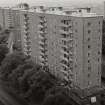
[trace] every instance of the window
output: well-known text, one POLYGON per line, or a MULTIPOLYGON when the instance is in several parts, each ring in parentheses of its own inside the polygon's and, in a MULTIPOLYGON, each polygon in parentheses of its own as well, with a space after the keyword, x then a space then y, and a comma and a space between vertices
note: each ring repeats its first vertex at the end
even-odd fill
POLYGON ((92 25, 90 24, 92 23, 88 22, 88 26, 92 25))
POLYGON ((89 82, 88 80, 88 87, 91 83, 90 80, 89 82))
POLYGON ((101 39, 99 36, 99 41, 101 39))
POLYGON ((88 60, 88 63, 90 63, 90 60, 88 60))
POLYGON ((98 51, 99 56, 100 55, 100 51, 98 51))
POLYGON ((65 51, 67 51, 67 48, 63 47, 61 48, 65 51))
POLYGON ((89 58, 90 54, 88 51, 88 56, 89 58))
POLYGON ((77 25, 77 22, 75 22, 75 25, 77 25))
POLYGON ((99 57, 98 59, 98 63, 100 61, 99 57))
POLYGON ((88 34, 92 33, 91 32, 91 30, 88 30, 88 34))
POLYGON ((62 40, 62 44, 65 45, 68 43, 64 40, 62 40))
POLYGON ((65 57, 67 58, 68 57, 65 53, 64 56, 65 57))
POLYGON ((24 14, 25 17, 27 17, 27 14, 24 14))
POLYGON ((100 20, 99 23, 100 25, 100 20))
POLYGON ((88 38, 88 41, 90 41, 90 38, 88 38))
POLYGON ((67 25, 69 25, 70 20, 61 20, 61 23, 63 23, 67 25))
POLYGON ((77 68, 77 64, 75 64, 75 68, 77 68))
POLYGON ((67 35, 65 34, 61 34, 63 38, 66 38, 67 35))
POLYGON ((91 66, 88 66, 88 70, 91 71, 91 66))
POLYGON ((61 27, 62 30, 67 31, 70 29, 67 27, 61 27))
POLYGON ((88 73, 88 79, 90 77, 90 73, 88 73))
POLYGON ((82 12, 82 10, 79 10, 79 12, 82 12))
POLYGON ((101 31, 99 28, 98 32, 100 33, 101 31))
POLYGON ((92 46, 88 45, 88 49, 92 48, 90 47, 92 46))
POLYGON ((76 28, 75 31, 76 32, 78 32, 76 28))

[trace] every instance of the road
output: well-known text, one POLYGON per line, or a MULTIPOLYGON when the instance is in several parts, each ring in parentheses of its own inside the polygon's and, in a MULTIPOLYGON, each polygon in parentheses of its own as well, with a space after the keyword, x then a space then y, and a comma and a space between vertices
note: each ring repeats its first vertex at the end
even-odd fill
POLYGON ((23 100, 13 94, 11 95, 9 91, 1 84, 0 85, 0 105, 29 105, 24 101, 21 101, 23 100), (3 103, 4 104, 2 104, 2 103, 3 103))

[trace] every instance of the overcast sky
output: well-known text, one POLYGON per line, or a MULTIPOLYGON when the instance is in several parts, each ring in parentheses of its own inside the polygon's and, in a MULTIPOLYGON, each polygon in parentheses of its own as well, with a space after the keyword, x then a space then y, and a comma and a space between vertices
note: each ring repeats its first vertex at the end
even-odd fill
POLYGON ((102 2, 105 1, 105 0, 0 0, 0 6, 11 6, 12 4, 12 6, 22 2, 30 3, 28 4, 33 5, 41 5, 39 4, 43 5, 41 4, 46 5, 64 5, 62 4, 67 5, 71 4, 69 5, 74 4, 79 4, 77 3, 81 4, 85 4, 83 3, 88 4, 100 3, 104 3, 102 2))

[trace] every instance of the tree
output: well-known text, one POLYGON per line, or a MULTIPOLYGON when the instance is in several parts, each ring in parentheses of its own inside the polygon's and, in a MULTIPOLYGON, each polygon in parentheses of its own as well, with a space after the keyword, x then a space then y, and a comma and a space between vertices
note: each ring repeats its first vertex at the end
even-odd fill
MULTIPOLYGON (((26 73, 28 76, 30 75, 30 72, 33 73, 40 69, 40 65, 39 65, 35 63, 31 60, 26 60, 25 63, 26 64, 20 65, 14 70, 12 72, 9 76, 9 80, 11 81, 11 85, 14 89, 15 87, 15 90, 21 91, 18 89, 21 89, 22 91, 21 87, 22 88, 20 85, 20 81, 21 83, 20 78, 22 77, 26 77, 26 73), (28 75, 27 73, 28 71, 29 73, 28 75), (36 69, 36 70, 35 71, 35 69, 36 69), (30 71, 30 70, 31 70, 31 71, 30 71)), ((23 83, 22 84, 24 83, 22 80, 23 83)), ((25 80, 24 79, 24 81, 25 81, 25 80)), ((23 86, 24 85, 22 85, 22 86, 23 86)), ((25 90, 23 90, 23 91, 24 91, 25 90)))
POLYGON ((56 82, 56 79, 48 73, 43 71, 44 70, 37 70, 37 73, 35 69, 33 69, 25 71, 24 75, 23 76, 19 78, 20 82, 20 87, 22 88, 22 92, 26 94, 24 96, 29 99, 32 103, 41 103, 43 100, 45 96, 45 94, 48 90, 54 86, 55 86, 56 82), (27 87, 29 88, 26 88, 27 87))
POLYGON ((4 30, 2 30, 0 34, 0 44, 7 44, 8 39, 10 34, 10 30, 6 29, 4 30))
POLYGON ((15 69, 20 65, 24 64, 26 59, 25 55, 23 53, 19 52, 15 52, 11 54, 8 54, 1 64, 0 71, 2 79, 7 80, 8 80, 9 75, 11 74, 14 69, 15 69))
POLYGON ((1 63, 6 56, 6 55, 8 52, 9 51, 6 45, 4 44, 0 44, 0 66, 1 64, 1 63))
POLYGON ((45 99, 43 103, 43 105, 72 105, 71 102, 71 101, 68 94, 69 92, 68 93, 69 90, 68 89, 61 86, 56 86, 58 87, 55 87, 49 90, 46 95, 45 99))
POLYGON ((46 98, 43 103, 42 105, 74 105, 72 104, 71 103, 70 98, 66 96, 61 93, 58 93, 54 95, 50 95, 47 97, 46 98))

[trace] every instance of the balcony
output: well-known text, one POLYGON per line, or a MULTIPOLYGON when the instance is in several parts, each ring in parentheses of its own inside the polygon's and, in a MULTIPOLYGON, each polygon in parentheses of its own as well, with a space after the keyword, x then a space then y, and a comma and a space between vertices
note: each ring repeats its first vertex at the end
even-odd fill
POLYGON ((67 70, 69 68, 68 65, 67 65, 63 63, 61 63, 62 67, 66 68, 67 70))
POLYGON ((40 61, 44 62, 46 60, 40 56, 39 57, 40 61))
POLYGON ((40 24, 41 22, 42 24, 47 22, 48 21, 44 18, 41 18, 40 20, 40 24))
POLYGON ((25 32, 26 31, 30 30, 29 29, 28 25, 27 27, 24 25, 25 32))
POLYGON ((39 43, 40 46, 44 47, 45 43, 40 40, 39 43))
POLYGON ((31 56, 31 51, 26 52, 27 54, 27 56, 31 56))
POLYGON ((42 28, 44 27, 40 24, 39 23, 38 28, 42 28))
POLYGON ((47 24, 45 23, 39 23, 38 27, 41 28, 47 28, 47 24))
POLYGON ((69 31, 65 31, 62 29, 60 29, 60 33, 68 35, 69 33, 69 31))
POLYGON ((29 17, 27 16, 23 18, 25 19, 23 20, 28 21, 29 19, 29 17))
POLYGON ((25 21, 24 24, 26 26, 30 25, 29 24, 29 22, 25 21))
POLYGON ((26 34, 30 34, 28 31, 24 30, 25 35, 26 34))
POLYGON ((28 42, 30 42, 31 41, 30 36, 28 36, 24 39, 28 42))
POLYGON ((63 45, 65 44, 62 44, 62 49, 66 48, 65 49, 67 50, 68 49, 68 45, 67 44, 63 45))
POLYGON ((31 52, 25 52, 23 53, 27 56, 31 56, 31 52))
POLYGON ((61 34, 62 39, 63 38, 67 38, 68 35, 63 33, 64 34, 61 34))
POLYGON ((30 49, 32 48, 28 49, 25 47, 24 46, 24 51, 27 52, 31 52, 32 50, 30 49))
POLYGON ((25 50, 26 48, 29 52, 31 49, 31 45, 23 45, 25 46, 25 50))
POLYGON ((47 39, 48 38, 44 38, 40 40, 44 43, 46 43, 47 39))
POLYGON ((45 35, 44 34, 40 34, 39 37, 40 39, 44 39, 45 37, 45 35))
POLYGON ((48 57, 47 54, 43 53, 40 53, 40 56, 46 60, 47 60, 48 57))
POLYGON ((69 51, 69 55, 73 55, 73 52, 69 51))
POLYGON ((66 28, 71 28, 72 26, 72 24, 70 23, 66 23, 68 24, 61 23, 61 27, 62 26, 66 28))
POLYGON ((40 62, 41 66, 42 66, 46 65, 42 62, 40 62))
POLYGON ((47 47, 42 45, 40 45, 39 48, 43 54, 44 53, 49 50, 47 48, 47 47))
POLYGON ((67 58, 63 56, 61 56, 61 59, 66 61, 67 63, 69 61, 68 58, 67 58))
POLYGON ((47 23, 45 22, 41 22, 38 24, 44 26, 42 27, 47 27, 47 23))
POLYGON ((31 46, 31 41, 28 41, 24 43, 27 44, 25 45, 31 46))
POLYGON ((47 47, 40 46, 39 48, 42 53, 44 53, 48 51, 47 47))
POLYGON ((62 26, 66 28, 70 27, 69 26, 68 24, 61 23, 61 27, 62 26))
POLYGON ((30 39, 30 36, 25 34, 24 36, 24 40, 25 38, 26 40, 30 39))
POLYGON ((69 61, 72 61, 73 63, 73 56, 71 59, 69 56, 69 61))
POLYGON ((31 41, 30 37, 26 37, 25 39, 24 37, 24 42, 25 42, 28 43, 26 42, 31 43, 31 41))
POLYGON ((39 30, 38 33, 41 34, 47 34, 47 31, 45 31, 39 30))
POLYGON ((62 36, 61 40, 64 41, 66 41, 67 44, 69 42, 72 41, 74 40, 70 38, 63 38, 62 36))
POLYGON ((61 53, 64 54, 69 55, 69 54, 66 50, 65 52, 62 48, 61 53))
POLYGON ((67 31, 71 34, 73 34, 73 30, 71 30, 67 31))

